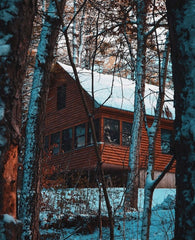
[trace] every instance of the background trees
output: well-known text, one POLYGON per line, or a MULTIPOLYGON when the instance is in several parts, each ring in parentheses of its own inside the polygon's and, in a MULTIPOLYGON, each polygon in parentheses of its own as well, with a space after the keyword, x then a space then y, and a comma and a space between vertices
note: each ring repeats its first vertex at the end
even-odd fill
MULTIPOLYGON (((134 132, 133 139, 139 140, 141 124, 136 130, 137 118, 142 124, 142 112, 141 101, 143 97, 145 78, 149 82, 154 82, 158 72, 156 70, 158 54, 157 48, 161 48, 161 43, 164 44, 160 36, 159 31, 164 32, 165 26, 164 15, 165 7, 158 1, 135 1, 87 1, 86 4, 75 18, 67 33, 70 39, 75 65, 104 72, 110 72, 136 80, 137 84, 136 92, 139 116, 135 114, 134 132), (154 32, 159 26, 158 35, 154 32), (157 47, 156 39, 161 42, 157 47)), ((1 56, 0 62, 1 80, 0 90, 1 94, 0 103, 0 176, 0 203, 1 213, 9 213, 16 216, 16 178, 19 141, 21 137, 20 127, 21 123, 20 109, 21 105, 21 92, 26 66, 26 58, 31 37, 33 19, 36 11, 37 1, 10 1, 0 1, 1 11, 0 22, 1 26, 0 37, 1 48, 0 52, 1 56), (10 165, 14 166, 11 180, 8 180, 10 165), (8 199, 12 199, 8 205, 8 199)), ((176 237, 185 236, 190 239, 193 233, 190 229, 194 229, 192 220, 193 198, 194 188, 193 184, 194 134, 193 126, 194 122, 194 101, 192 101, 194 94, 194 82, 193 78, 194 58, 193 36, 194 32, 193 13, 194 3, 189 0, 185 2, 167 1, 172 47, 173 70, 175 89, 176 123, 177 186, 176 237), (185 205, 186 209, 181 206, 185 205)), ((27 127, 27 143, 24 170, 30 178, 25 177, 24 181, 21 205, 24 220, 30 215, 35 214, 26 224, 27 229, 31 228, 34 220, 38 221, 37 213, 33 212, 36 195, 33 189, 37 189, 36 185, 38 173, 34 171, 39 169, 40 154, 42 142, 38 136, 42 125, 43 115, 39 115, 40 111, 45 108, 40 104, 45 102, 48 82, 48 74, 51 64, 53 51, 56 40, 59 25, 58 18, 50 13, 56 10, 51 0, 52 9, 45 16, 46 18, 38 50, 30 108, 27 127), (25 210, 33 203, 29 213, 25 210), (36 106, 36 112, 31 110, 36 106), (44 32, 47 28, 50 32, 44 32), (33 196, 31 200, 29 193, 33 196), (25 193, 28 188, 28 194, 25 193)), ((65 23, 67 23, 85 1, 67 1, 65 12, 65 23)), ((68 61, 65 55, 67 51, 56 49, 55 54, 62 54, 59 59, 68 61)), ((130 156, 131 161, 138 158, 139 144, 132 147, 136 157, 130 156)), ((135 177, 129 177, 131 184, 135 177)), ((63 42, 58 45, 63 48, 63 42)), ((129 164, 133 170, 132 163, 129 164)), ((134 201, 129 199, 130 203, 134 201)))

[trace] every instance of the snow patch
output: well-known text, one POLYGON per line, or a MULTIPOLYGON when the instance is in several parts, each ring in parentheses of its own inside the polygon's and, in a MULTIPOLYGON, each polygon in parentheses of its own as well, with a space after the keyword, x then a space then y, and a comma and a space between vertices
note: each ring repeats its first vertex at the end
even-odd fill
POLYGON ((0 99, 0 121, 3 119, 5 111, 5 104, 1 98, 0 99))
MULTIPOLYGON (((163 203, 168 197, 168 199, 170 198, 175 199, 176 189, 161 188, 157 188, 156 190, 155 188, 153 195, 152 208, 156 208, 154 207, 159 206, 162 204, 165 204, 163 203)), ((138 209, 143 209, 144 203, 144 189, 140 189, 142 188, 138 189, 138 209)))
MULTIPOLYGON (((78 217, 86 219, 86 222, 92 216, 97 216, 99 203, 99 189, 44 189, 42 192, 43 205, 40 215, 40 229, 41 235, 47 236, 47 239, 52 239, 52 236, 57 236, 58 239, 70 239, 75 240, 98 239, 98 228, 92 234, 83 234, 77 232, 78 226, 80 227, 79 223, 76 222, 74 226, 66 226, 65 221, 73 222, 78 217), (89 206, 93 206, 95 211, 89 212, 77 211, 79 204, 77 197, 80 202, 84 202, 84 204, 81 203, 81 208, 89 209, 89 206), (88 202, 88 206, 85 203, 86 198, 88 202)), ((169 202, 174 203, 175 193, 175 189, 155 189, 153 199, 153 203, 157 207, 152 209, 152 214, 150 235, 150 239, 157 240, 172 239, 174 234, 174 206, 168 209, 169 202)), ((124 188, 108 188, 109 198, 114 200, 115 204, 111 200, 111 205, 113 206, 113 210, 117 210, 114 215, 115 219, 115 226, 114 230, 116 239, 122 239, 125 233, 127 239, 141 239, 141 230, 143 209, 141 208, 137 211, 127 212, 124 219, 124 213, 122 208, 114 208, 119 205, 124 193, 124 188), (123 228, 125 223, 125 230, 123 228)), ((109 238, 109 227, 103 227, 103 239, 109 238)), ((143 202, 144 198, 143 189, 139 189, 139 195, 138 202, 143 202)))
POLYGON ((5 45, 1 45, 0 51, 0 55, 3 56, 7 56, 9 53, 11 49, 10 44, 3 44, 5 45))
POLYGON ((17 222, 18 221, 14 219, 11 215, 5 214, 4 213, 3 220, 4 222, 8 223, 12 223, 16 224, 17 222))
POLYGON ((1 31, 0 33, 0 55, 1 57, 6 56, 8 55, 11 49, 10 43, 9 45, 8 42, 13 36, 14 35, 10 34, 4 35, 1 31))

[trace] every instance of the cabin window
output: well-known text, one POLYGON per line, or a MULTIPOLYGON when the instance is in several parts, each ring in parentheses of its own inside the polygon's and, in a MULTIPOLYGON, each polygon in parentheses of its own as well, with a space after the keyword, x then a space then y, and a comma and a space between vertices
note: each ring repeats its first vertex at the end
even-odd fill
POLYGON ((166 129, 161 129, 161 149, 163 154, 172 154, 173 152, 173 144, 174 140, 173 135, 173 131, 166 129))
POLYGON ((132 127, 132 123, 124 122, 122 122, 122 145, 126 146, 130 146, 131 135, 132 127))
MULTIPOLYGON (((87 141, 88 146, 89 145, 93 144, 92 130, 89 122, 88 126, 88 130, 87 141)), ((97 141, 99 141, 99 119, 95 119, 94 122, 95 129, 97 141)))
POLYGON ((60 147, 60 132, 56 132, 58 133, 51 134, 51 140, 50 144, 52 151, 53 155, 57 155, 59 153, 60 147))
POLYGON ((117 120, 109 119, 105 118, 104 121, 104 140, 105 142, 118 144, 120 143, 119 138, 119 121, 117 120))
POLYGON ((66 107, 66 85, 62 85, 62 86, 57 87, 57 110, 60 110, 66 107))
POLYGON ((85 124, 81 124, 81 125, 75 127, 75 147, 78 148, 85 146, 85 124))
POLYGON ((66 129, 62 131, 62 144, 61 148, 63 152, 66 152, 72 149, 72 128, 68 128, 70 129, 66 129))
POLYGON ((44 151, 47 153, 49 150, 49 136, 45 136, 44 143, 44 151))

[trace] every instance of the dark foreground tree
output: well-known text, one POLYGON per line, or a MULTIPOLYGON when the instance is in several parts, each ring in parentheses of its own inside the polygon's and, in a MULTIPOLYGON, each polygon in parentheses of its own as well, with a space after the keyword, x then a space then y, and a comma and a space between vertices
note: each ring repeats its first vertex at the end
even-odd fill
POLYGON ((175 139, 176 143, 176 157, 177 161, 176 166, 176 206, 175 239, 182 239, 189 240, 194 239, 195 233, 195 221, 194 217, 195 207, 194 197, 195 191, 195 170, 194 166, 195 160, 195 143, 194 145, 195 136, 195 58, 195 4, 194 0, 167 0, 167 5, 168 17, 170 32, 171 48, 173 69, 173 73, 175 96, 175 104, 176 114, 175 125, 176 135, 175 139))
POLYGON ((21 126, 21 92, 27 63, 26 59, 30 42, 34 17, 36 10, 36 0, 31 1, 29 0, 24 1, 20 0, 1 0, 0 3, 0 213, 8 213, 15 217, 16 217, 16 197, 17 179, 18 157, 18 148, 21 136, 20 128, 21 126))

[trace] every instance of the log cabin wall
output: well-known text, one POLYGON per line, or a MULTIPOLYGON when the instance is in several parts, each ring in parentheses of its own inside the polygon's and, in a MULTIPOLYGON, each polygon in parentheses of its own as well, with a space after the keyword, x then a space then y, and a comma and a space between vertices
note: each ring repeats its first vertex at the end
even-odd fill
MULTIPOLYGON (((47 166, 50 167, 54 166, 56 171, 60 172, 75 169, 96 169, 97 161, 93 144, 88 144, 87 140, 88 126, 88 117, 85 111, 78 88, 74 80, 65 72, 59 69, 57 69, 52 80, 46 109, 45 136, 49 136, 48 146, 51 142, 51 135, 59 132, 61 140, 62 138, 62 130, 71 128, 73 138, 74 140, 75 131, 76 127, 81 124, 85 124, 85 145, 79 148, 75 147, 75 142, 73 141, 70 151, 65 152, 62 151, 61 141, 59 144, 59 152, 55 154, 46 153, 47 166), (65 95, 66 98, 65 107, 59 110, 57 108, 57 87, 65 85, 66 94, 65 95)), ((102 106, 95 109, 95 115, 94 117, 99 119, 99 145, 102 156, 103 167, 111 173, 117 170, 119 173, 124 170, 128 170, 129 147, 122 145, 122 122, 133 122, 133 113, 117 109, 102 106), (120 133, 119 140, 119 144, 108 143, 104 141, 104 119, 111 119, 118 120, 120 133)), ((156 142, 156 148, 155 175, 162 171, 172 157, 171 155, 162 153, 161 146, 161 128, 172 130, 173 128, 173 121, 171 120, 162 119, 156 142)), ((147 160, 148 156, 148 139, 145 127, 142 128, 142 139, 140 153, 140 160, 139 165, 140 179, 139 177, 140 186, 143 186, 147 160)), ((93 112, 93 106, 91 98, 86 92, 85 97, 87 101, 90 112, 93 112)), ((170 170, 171 174, 175 172, 175 166, 170 170)), ((148 116, 149 121, 152 121, 152 117, 148 116)), ((167 187, 166 183, 160 187, 167 187)), ((172 174, 170 178, 172 180, 172 174)))
MULTIPOLYGON (((102 110, 101 130, 102 142, 101 151, 102 149, 102 159, 103 165, 101 165, 107 169, 114 170, 114 165, 117 166, 122 176, 122 171, 128 169, 129 148, 122 145, 122 122, 128 122, 133 123, 133 113, 120 110, 103 107, 102 110), (106 118, 117 120, 120 122, 120 144, 112 144, 104 142, 104 137, 103 139, 104 131, 104 119, 106 118)), ((156 142, 155 154, 154 177, 157 177, 164 169, 171 159, 173 155, 163 153, 161 147, 161 129, 173 130, 173 120, 162 119, 160 127, 158 131, 156 142)), ((148 154, 148 138, 146 130, 143 124, 142 133, 142 140, 140 150, 139 173, 139 187, 144 187, 147 166, 148 154)), ((158 187, 175 188, 175 163, 173 166, 163 179, 158 185, 158 187)), ((148 120, 149 124, 152 124, 153 118, 152 116, 148 116, 148 120)))
MULTIPOLYGON (((75 127, 85 123, 85 145, 87 145, 87 130, 88 126, 87 124, 89 120, 84 108, 80 94, 76 83, 68 74, 59 72, 60 73, 55 73, 55 78, 51 82, 50 92, 49 90, 47 105, 46 110, 45 132, 45 136, 49 136, 49 145, 51 145, 51 135, 56 133, 60 133, 60 140, 62 137, 62 131, 71 128, 72 132, 73 139, 75 134, 75 127), (66 86, 65 92, 66 90, 66 100, 65 107, 59 110, 57 108, 57 87, 64 85, 66 86)), ((87 148, 80 148, 74 149, 74 141, 72 144, 72 149, 64 154, 61 150, 61 141, 60 144, 60 151, 56 155, 50 154, 46 156, 48 165, 50 167, 54 165, 56 169, 63 171, 68 170, 79 168, 90 168, 96 166, 96 159, 94 149, 94 147, 90 146, 85 147, 87 148)), ((91 99, 88 94, 84 94, 91 112, 93 107, 91 99)))
MULTIPOLYGON (((123 165, 126 167, 128 164, 129 149, 125 146, 122 146, 121 142, 122 142, 121 138, 122 134, 122 122, 128 122, 132 123, 133 121, 133 113, 120 110, 116 109, 106 108, 104 107, 102 110, 102 118, 106 118, 113 119, 120 121, 120 144, 114 144, 104 143, 102 156, 103 162, 119 165, 123 165)), ((172 158, 172 155, 162 153, 161 146, 161 129, 173 130, 173 121, 164 119, 162 119, 160 127, 158 131, 156 142, 155 157, 156 155, 155 165, 154 169, 157 171, 162 171, 172 158)), ((142 169, 146 169, 146 165, 148 157, 148 138, 145 127, 143 124, 142 133, 142 139, 140 151, 140 157, 139 168, 142 169)), ((151 122, 153 118, 150 116, 148 116, 148 121, 151 122)), ((101 134, 103 137, 103 120, 102 121, 102 125, 101 134)), ((175 164, 174 167, 169 171, 171 172, 175 172, 175 164)), ((101 142, 104 142, 103 138, 101 142)))
MULTIPOLYGON (((48 96, 48 100, 46 110, 47 115, 46 118, 45 132, 55 132, 64 128, 68 128, 71 126, 77 125, 84 122, 88 121, 88 117, 85 111, 79 91, 75 81, 68 76, 70 75, 60 74, 56 75, 54 80, 52 81, 50 89, 48 96), (67 86, 66 87, 66 106, 60 110, 57 110, 57 87, 61 86, 63 85, 67 86)), ((90 97, 86 94, 87 101, 89 104, 90 110, 92 107, 92 103, 91 105, 90 97)))

